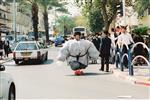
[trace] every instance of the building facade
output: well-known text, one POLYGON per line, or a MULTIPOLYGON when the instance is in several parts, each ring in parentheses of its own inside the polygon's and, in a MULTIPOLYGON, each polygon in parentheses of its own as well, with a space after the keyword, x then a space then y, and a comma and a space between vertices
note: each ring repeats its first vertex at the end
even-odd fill
POLYGON ((17 2, 15 8, 16 8, 14 12, 14 4, 12 3, 8 3, 1 0, 0 1, 0 32, 2 33, 13 34, 14 28, 15 27, 16 27, 16 33, 19 34, 26 34, 32 27, 31 12, 27 13, 24 13, 19 6, 19 5, 17 2), (15 15, 16 13, 16 17, 15 20, 17 21, 14 21, 14 13, 15 15), (14 24, 15 22, 15 25, 14 24))
POLYGON ((11 21, 12 20, 8 17, 11 15, 10 8, 10 4, 7 3, 1 0, 0 3, 0 31, 1 33, 5 33, 8 34, 11 29, 10 24, 9 24, 11 21))

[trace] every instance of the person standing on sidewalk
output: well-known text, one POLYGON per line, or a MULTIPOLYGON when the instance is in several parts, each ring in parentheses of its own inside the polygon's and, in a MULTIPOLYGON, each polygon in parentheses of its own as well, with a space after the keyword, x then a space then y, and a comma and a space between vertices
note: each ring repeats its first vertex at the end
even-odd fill
MULTIPOLYGON (((97 33, 95 33, 95 35, 92 40, 93 43, 97 50, 99 51, 100 47, 101 39, 99 38, 99 34, 97 33)), ((92 63, 96 64, 97 62, 97 60, 92 60, 92 63)))
POLYGON ((106 62, 106 72, 109 72, 109 62, 110 54, 111 44, 111 40, 109 36, 110 36, 109 32, 108 31, 104 31, 105 37, 102 38, 101 46, 100 49, 101 63, 101 69, 99 70, 104 71, 104 65, 106 62))
POLYGON ((4 59, 3 58, 4 47, 4 43, 0 37, 0 60, 4 59))
POLYGON ((126 31, 126 27, 128 26, 121 26, 121 35, 118 36, 118 38, 117 43, 121 45, 119 46, 123 46, 124 44, 128 46, 130 49, 131 46, 134 42, 132 37, 131 34, 126 31))

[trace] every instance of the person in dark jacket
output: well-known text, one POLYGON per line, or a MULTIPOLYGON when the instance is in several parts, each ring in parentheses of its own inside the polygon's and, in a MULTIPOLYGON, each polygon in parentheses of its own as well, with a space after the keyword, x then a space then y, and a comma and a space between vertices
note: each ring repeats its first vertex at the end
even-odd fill
POLYGON ((109 61, 110 55, 111 43, 111 39, 109 38, 109 34, 110 35, 108 31, 104 31, 104 32, 106 36, 102 38, 101 47, 100 46, 101 50, 100 48, 101 63, 101 69, 99 70, 104 71, 104 65, 106 62, 106 72, 109 72, 109 61))
POLYGON ((0 61, 2 59, 3 55, 4 43, 0 38, 0 61))
POLYGON ((98 51, 99 51, 100 45, 100 43, 101 41, 99 37, 98 38, 99 34, 97 33, 95 33, 95 36, 92 40, 93 43, 98 51))
POLYGON ((9 41, 7 40, 5 40, 4 45, 5 57, 8 57, 8 55, 10 51, 9 41))
MULTIPOLYGON (((99 51, 100 47, 101 39, 99 38, 99 34, 97 33, 95 33, 95 35, 92 40, 92 42, 98 51, 99 51)), ((92 63, 96 64, 97 62, 97 60, 92 60, 92 63)))

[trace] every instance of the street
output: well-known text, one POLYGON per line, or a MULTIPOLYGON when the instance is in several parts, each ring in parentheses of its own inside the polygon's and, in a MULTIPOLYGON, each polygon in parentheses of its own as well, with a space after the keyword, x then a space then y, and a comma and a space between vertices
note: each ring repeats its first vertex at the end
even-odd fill
POLYGON ((11 61, 4 64, 6 67, 6 71, 11 74, 15 81, 16 85, 17 96, 17 100, 22 99, 40 99, 38 100, 47 99, 119 99, 123 98, 132 99, 146 99, 150 98, 150 88, 145 86, 138 85, 132 84, 129 82, 123 80, 116 77, 111 73, 101 72, 98 70, 100 66, 101 65, 97 66, 97 64, 93 65, 89 65, 89 67, 84 70, 85 74, 86 75, 80 76, 75 76, 74 73, 66 63, 66 62, 62 63, 58 63, 56 58, 58 54, 58 52, 60 48, 50 47, 49 52, 48 61, 47 61, 42 64, 34 65, 36 64, 26 64, 16 65, 14 61, 11 61))

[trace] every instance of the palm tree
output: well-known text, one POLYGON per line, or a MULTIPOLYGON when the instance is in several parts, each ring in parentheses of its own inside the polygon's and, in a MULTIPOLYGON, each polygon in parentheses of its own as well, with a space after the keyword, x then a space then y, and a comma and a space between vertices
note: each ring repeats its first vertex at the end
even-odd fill
POLYGON ((61 16, 57 19, 57 23, 58 23, 60 24, 56 27, 58 28, 59 26, 59 31, 64 34, 61 35, 65 35, 64 36, 69 34, 70 32, 71 34, 71 29, 72 31, 73 27, 75 27, 75 20, 74 22, 73 18, 66 16, 61 16))
POLYGON ((33 2, 31 2, 32 8, 32 16, 33 26, 33 30, 36 42, 37 40, 38 42, 38 12, 39 10, 37 2, 36 1, 38 0, 33 0, 33 2))
POLYGON ((134 5, 135 10, 137 11, 139 16, 143 16, 145 11, 150 7, 150 0, 135 0, 134 5))
POLYGON ((47 11, 51 9, 53 8, 51 7, 57 7, 58 8, 57 11, 63 12, 67 12, 65 8, 63 6, 64 4, 59 2, 58 0, 39 0, 39 2, 38 2, 41 6, 43 9, 43 16, 44 24, 46 35, 46 41, 48 44, 49 40, 49 31, 48 18, 48 12, 47 11))

